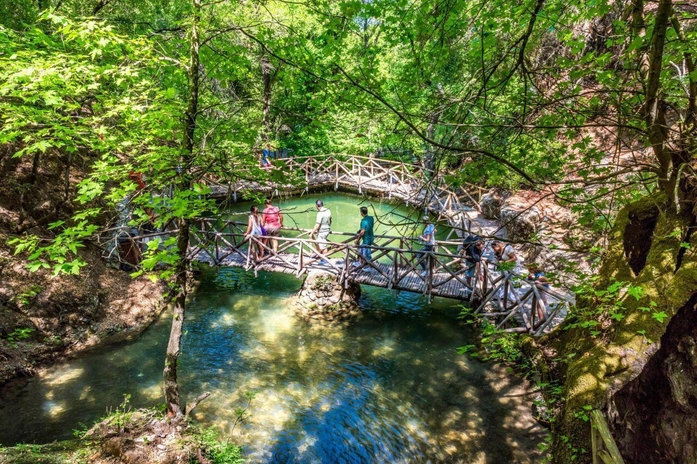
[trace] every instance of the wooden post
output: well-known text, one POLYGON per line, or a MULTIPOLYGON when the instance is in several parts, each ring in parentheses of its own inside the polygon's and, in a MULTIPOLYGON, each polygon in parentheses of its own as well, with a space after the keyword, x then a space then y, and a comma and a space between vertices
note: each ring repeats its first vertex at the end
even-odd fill
POLYGON ((392 196, 393 182, 393 177, 391 172, 388 168, 389 185, 388 186, 388 197, 390 200, 392 196))
POLYGON ((488 286, 489 281, 488 270, 488 263, 485 262, 484 265, 483 275, 482 290, 482 296, 485 297, 489 291, 488 286))
POLYGON ((305 178, 306 185, 305 190, 306 193, 309 193, 309 175, 308 162, 310 162, 306 160, 304 164, 305 178))
POLYGON ((504 288, 503 305, 503 309, 506 310, 508 309, 508 303, 509 283, 509 279, 507 274, 504 279, 504 288))
MULTIPOLYGON (((362 179, 362 172, 361 165, 362 164, 358 163, 358 193, 361 194, 362 194, 362 187, 361 183, 362 179)), ((355 162, 355 158, 354 156, 354 160, 355 162)), ((355 167, 355 163, 354 161, 354 165, 355 167)))
POLYGON ((338 190, 339 172, 339 161, 337 160, 335 160, 335 186, 334 188, 336 192, 338 190))
POLYGON ((300 240, 298 250, 299 248, 298 254, 299 252, 297 271, 297 273, 298 277, 300 275, 303 268, 303 247, 304 245, 302 241, 301 242, 300 240))
POLYGON ((590 412, 591 422, 591 435, 593 464, 600 464, 601 462, 607 464, 624 464, 624 461, 611 434, 604 417, 600 411, 596 409, 590 412))

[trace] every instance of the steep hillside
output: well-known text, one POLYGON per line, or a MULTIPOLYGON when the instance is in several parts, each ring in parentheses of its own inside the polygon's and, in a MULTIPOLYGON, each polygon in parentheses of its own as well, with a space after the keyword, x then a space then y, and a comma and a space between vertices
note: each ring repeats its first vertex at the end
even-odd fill
MULTIPOLYGON (((70 353, 112 340, 117 340, 137 333, 155 319, 163 306, 160 287, 146 279, 133 280, 127 273, 108 267, 101 258, 102 251, 94 245, 89 245, 79 253, 88 264, 79 275, 64 275, 52 278, 50 270, 42 269, 31 273, 26 267, 26 255, 15 256, 13 247, 7 243, 12 237, 27 232, 50 238, 49 224, 67 216, 74 206, 65 199, 64 167, 58 161, 41 163, 33 180, 31 163, 12 157, 13 147, 5 145, 0 153, 0 384, 18 375, 32 375, 36 367, 50 360, 58 359, 70 353)), ((82 173, 74 167, 68 187, 69 192, 82 173)))

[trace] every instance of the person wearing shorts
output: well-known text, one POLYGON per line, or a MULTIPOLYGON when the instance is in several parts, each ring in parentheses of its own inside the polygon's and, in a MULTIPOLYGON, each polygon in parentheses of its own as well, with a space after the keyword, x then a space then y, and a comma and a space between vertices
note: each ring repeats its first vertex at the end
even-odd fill
POLYGON ((322 200, 316 200, 316 207, 318 211, 315 225, 310 234, 311 239, 315 237, 318 241, 317 246, 318 253, 325 255, 328 253, 327 247, 328 237, 331 231, 330 229, 332 220, 331 212, 328 208, 324 207, 322 200))
POLYGON ((279 207, 272 205, 272 199, 267 199, 265 203, 265 208, 262 213, 262 223, 266 231, 266 235, 271 242, 274 254, 278 251, 278 240, 274 238, 280 236, 280 230, 283 225, 283 216, 279 207))

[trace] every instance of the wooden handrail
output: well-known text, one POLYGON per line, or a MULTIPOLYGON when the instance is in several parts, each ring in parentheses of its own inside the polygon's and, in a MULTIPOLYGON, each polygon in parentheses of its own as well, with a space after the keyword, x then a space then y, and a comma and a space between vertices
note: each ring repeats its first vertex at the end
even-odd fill
MULTIPOLYGON (((402 162, 358 155, 326 154, 277 159, 273 160, 276 164, 282 163, 289 169, 303 169, 306 184, 310 184, 312 175, 324 174, 332 177, 321 183, 334 183, 336 188, 341 180, 341 172, 352 178, 360 193, 365 185, 373 181, 387 176, 390 186, 394 179, 415 192, 407 198, 403 198, 408 202, 417 203, 424 202, 430 206, 434 212, 447 218, 458 213, 463 209, 458 194, 441 186, 441 179, 436 179, 435 185, 431 187, 431 181, 423 168, 414 172, 409 171, 413 167, 402 162), (427 186, 426 195, 422 197, 421 192, 423 184, 427 186), (440 197, 445 197, 444 203, 440 197), (414 180, 416 185, 411 185, 414 180), (435 201, 436 207, 432 207, 435 201), (369 175, 365 176, 364 171, 369 175)), ((478 203, 465 187, 479 191, 480 187, 467 183, 458 187, 477 209, 478 203)), ((211 182, 225 188, 224 184, 208 177, 211 182)), ((393 193, 392 187, 387 190, 390 197, 393 193)), ((237 187, 234 188, 236 197, 237 187)))
MULTIPOLYGON (((272 237, 244 235, 246 224, 237 221, 203 218, 193 222, 187 259, 207 262, 212 265, 241 265, 248 270, 266 269, 281 272, 292 272, 299 275, 315 268, 325 256, 318 253, 319 244, 324 244, 329 249, 326 258, 340 253, 346 261, 342 264, 328 261, 320 266, 337 274, 342 283, 358 279, 368 269, 374 277, 366 280, 365 275, 359 282, 394 289, 422 292, 430 298, 437 295, 469 300, 477 293, 482 303, 475 313, 479 312, 504 289, 502 309, 486 316, 505 316, 496 327, 501 327, 519 313, 523 316, 525 328, 512 328, 504 330, 526 331, 539 335, 550 320, 543 327, 535 327, 534 312, 542 294, 560 302, 569 301, 565 297, 549 290, 542 284, 524 282, 529 287, 522 296, 515 293, 509 303, 508 290, 514 286, 513 279, 520 280, 511 273, 497 271, 495 264, 483 259, 476 267, 474 277, 467 277, 463 256, 443 246, 440 251, 424 251, 410 245, 415 239, 400 236, 376 235, 377 242, 369 247, 374 257, 368 261, 358 253, 363 245, 354 244, 356 233, 333 232, 343 240, 338 242, 324 241, 306 237, 310 229, 284 227, 283 229, 299 233, 296 237, 278 236, 272 237), (252 243, 261 252, 261 259, 253 259, 250 249, 252 243), (529 318, 522 313, 532 300, 532 313, 529 318), (278 241, 277 252, 273 251, 269 240, 278 241), (249 243, 250 247, 242 248, 249 243)), ((136 242, 143 238, 163 237, 179 232, 173 229, 128 239, 136 242)), ((448 242, 459 246, 461 242, 448 242)))
POLYGON ((624 461, 619 451, 603 415, 600 410, 595 409, 590 412, 592 454, 593 464, 624 464, 624 461))

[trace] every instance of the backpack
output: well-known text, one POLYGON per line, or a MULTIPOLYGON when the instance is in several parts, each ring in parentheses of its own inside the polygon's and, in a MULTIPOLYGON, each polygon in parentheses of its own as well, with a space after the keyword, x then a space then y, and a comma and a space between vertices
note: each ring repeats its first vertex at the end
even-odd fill
POLYGON ((476 262, 481 261, 482 251, 477 248, 476 244, 482 240, 479 236, 470 234, 463 240, 462 249, 464 253, 465 259, 476 262))

